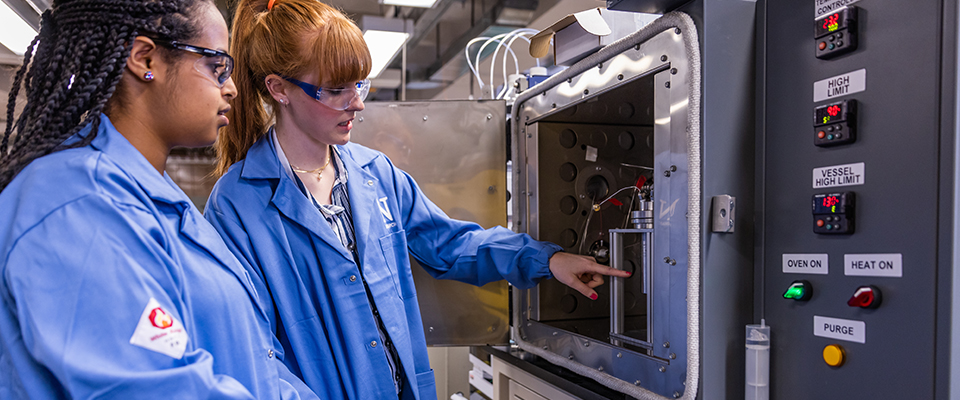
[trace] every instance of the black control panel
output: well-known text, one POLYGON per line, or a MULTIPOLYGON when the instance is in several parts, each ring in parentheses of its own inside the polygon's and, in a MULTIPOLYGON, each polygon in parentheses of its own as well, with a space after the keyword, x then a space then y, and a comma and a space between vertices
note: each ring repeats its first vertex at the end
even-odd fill
POLYGON ((820 106, 815 108, 814 113, 814 145, 824 147, 850 143, 856 141, 856 129, 857 101, 851 99, 820 106))
POLYGON ((854 233, 855 199, 855 192, 839 192, 841 193, 817 194, 814 195, 812 201, 813 223, 813 232, 819 234, 849 234, 854 233))
POLYGON ((827 59, 856 50, 858 44, 857 31, 857 7, 853 6, 848 6, 838 11, 828 14, 815 21, 815 53, 817 58, 827 59))

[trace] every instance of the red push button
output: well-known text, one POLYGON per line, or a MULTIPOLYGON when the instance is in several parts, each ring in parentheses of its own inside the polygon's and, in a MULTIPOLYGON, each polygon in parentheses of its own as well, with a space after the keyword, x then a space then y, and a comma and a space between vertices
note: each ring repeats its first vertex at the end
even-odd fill
POLYGON ((822 42, 819 42, 818 46, 820 50, 824 50, 827 46, 826 42, 820 41, 822 42))
POLYGON ((858 287, 854 294, 847 302, 848 306, 871 309, 876 308, 881 304, 881 294, 880 289, 872 285, 858 287))
POLYGON ((826 132, 821 130, 817 134, 818 138, 822 139, 826 136, 826 132))
POLYGON ((818 219, 816 223, 818 227, 823 227, 825 224, 823 220, 822 219, 818 219))

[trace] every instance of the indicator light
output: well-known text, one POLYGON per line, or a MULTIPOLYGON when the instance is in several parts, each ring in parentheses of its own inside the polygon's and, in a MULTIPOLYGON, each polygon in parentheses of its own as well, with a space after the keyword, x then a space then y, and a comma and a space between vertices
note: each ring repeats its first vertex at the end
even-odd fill
POLYGON ((879 307, 882 299, 880 289, 873 285, 859 286, 847 303, 849 307, 857 307, 869 309, 873 309, 879 307))
POLYGON ((795 280, 784 293, 783 296, 786 299, 792 299, 798 301, 808 301, 812 296, 813 289, 811 284, 805 280, 795 280))
POLYGON ((837 344, 830 344, 825 347, 822 354, 824 360, 829 366, 834 367, 838 367, 842 366, 845 360, 845 351, 841 345, 837 344))

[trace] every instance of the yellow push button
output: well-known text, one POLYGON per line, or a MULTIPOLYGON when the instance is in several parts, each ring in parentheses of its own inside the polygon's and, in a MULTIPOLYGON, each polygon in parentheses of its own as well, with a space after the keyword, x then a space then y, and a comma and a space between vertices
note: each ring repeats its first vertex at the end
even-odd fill
POLYGON ((823 357, 825 362, 830 366, 834 367, 838 367, 842 366, 845 360, 845 352, 842 346, 835 344, 830 344, 824 348, 823 353, 823 357))

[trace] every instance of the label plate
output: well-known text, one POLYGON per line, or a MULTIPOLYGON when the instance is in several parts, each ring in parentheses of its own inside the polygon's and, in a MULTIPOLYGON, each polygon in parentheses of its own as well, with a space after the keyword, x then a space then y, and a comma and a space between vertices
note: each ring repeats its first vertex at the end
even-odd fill
POLYGON ((862 69, 836 76, 815 82, 813 87, 814 95, 814 102, 818 102, 861 92, 866 90, 866 69, 862 69))
POLYGON ((828 254, 782 254, 782 273, 807 274, 820 274, 824 275, 828 274, 828 254))
POLYGON ((823 167, 813 169, 812 182, 814 189, 846 186, 863 185, 865 180, 865 163, 857 163, 823 167))
POLYGON ((861 321, 840 319, 820 316, 814 316, 814 336, 823 337, 859 343, 865 343, 866 333, 865 322, 861 321))
POLYGON ((894 277, 898 278, 902 277, 902 254, 844 254, 844 273, 848 276, 894 277))

